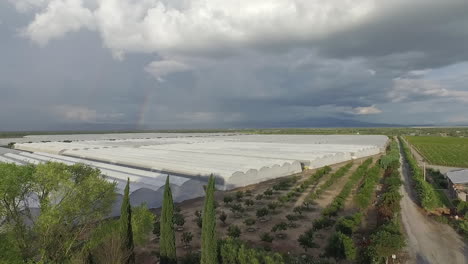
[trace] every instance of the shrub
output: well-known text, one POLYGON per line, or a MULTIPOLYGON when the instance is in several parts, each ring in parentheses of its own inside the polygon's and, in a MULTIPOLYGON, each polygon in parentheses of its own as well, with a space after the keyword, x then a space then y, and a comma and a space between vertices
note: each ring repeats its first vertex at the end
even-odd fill
POLYGON ((336 259, 344 259, 350 261, 356 260, 357 251, 353 241, 351 238, 340 232, 336 232, 330 239, 328 244, 325 250, 327 255, 335 258, 336 259))
POLYGON ((237 191, 235 195, 237 201, 241 201, 244 196, 244 193, 241 191, 237 191))
POLYGON ((329 227, 333 226, 335 222, 334 220, 328 217, 323 216, 313 221, 313 226, 312 228, 314 231, 329 227))
POLYGON ((228 228, 228 234, 230 237, 237 238, 240 236, 241 232, 241 231, 239 227, 235 225, 230 225, 228 228))
POLYGON ((231 196, 226 195, 223 199, 224 203, 227 204, 231 203, 233 201, 233 197, 231 196))
POLYGON ((223 211, 222 211, 219 217, 219 219, 224 225, 225 223, 225 222, 227 219, 227 214, 223 211))
POLYGON ((247 226, 251 226, 255 224, 256 222, 256 220, 252 218, 247 218, 249 219, 245 219, 244 222, 247 226))
POLYGON ((298 239, 299 244, 302 246, 305 251, 307 251, 308 248, 318 248, 318 246, 315 242, 314 244, 314 231, 311 229, 308 230, 308 231, 303 234, 300 235, 298 239))
POLYGON ((351 235, 356 231, 360 224, 362 219, 362 215, 361 213, 357 213, 351 216, 341 217, 337 222, 336 227, 336 231, 338 231, 346 235, 351 235))
POLYGON ((260 239, 265 242, 271 243, 274 239, 274 238, 270 233, 264 232, 266 233, 262 233, 260 236, 260 239))
POLYGON ((277 224, 272 227, 271 231, 274 232, 283 231, 287 230, 288 227, 286 223, 285 222, 281 222, 277 224))
POLYGON ((259 218, 263 217, 269 214, 269 210, 267 208, 263 207, 263 208, 257 210, 256 215, 259 218))

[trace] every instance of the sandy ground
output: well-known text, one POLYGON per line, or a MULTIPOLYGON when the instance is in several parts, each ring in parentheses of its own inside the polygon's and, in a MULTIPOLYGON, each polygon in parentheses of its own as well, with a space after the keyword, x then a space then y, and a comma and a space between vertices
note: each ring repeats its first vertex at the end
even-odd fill
MULTIPOLYGON (((424 264, 429 263, 452 264, 463 264, 468 263, 468 248, 463 239, 448 225, 437 222, 427 217, 422 209, 417 205, 414 192, 411 187, 409 168, 407 162, 400 158, 402 165, 400 169, 403 176, 404 185, 399 189, 403 196, 401 203, 402 211, 402 222, 407 235, 407 248, 409 255, 409 259, 407 263, 419 263, 424 264)), ((402 150, 400 150, 402 156, 402 150)))

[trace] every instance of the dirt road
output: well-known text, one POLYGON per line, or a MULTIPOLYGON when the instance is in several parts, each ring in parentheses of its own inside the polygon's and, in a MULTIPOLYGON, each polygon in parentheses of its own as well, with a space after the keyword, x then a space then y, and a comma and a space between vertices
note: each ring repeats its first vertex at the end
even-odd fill
MULTIPOLYGON (((401 203, 402 211, 402 222, 407 235, 407 249, 410 256, 408 263, 420 263, 424 264, 428 263, 449 264, 464 264, 468 263, 468 247, 460 236, 448 225, 437 222, 426 216, 424 212, 417 204, 415 194, 411 187, 410 176, 410 172, 406 161, 401 158, 402 165, 400 169, 403 176, 404 183, 400 190, 403 196, 401 203)), ((404 154, 400 150, 401 157, 404 154)))

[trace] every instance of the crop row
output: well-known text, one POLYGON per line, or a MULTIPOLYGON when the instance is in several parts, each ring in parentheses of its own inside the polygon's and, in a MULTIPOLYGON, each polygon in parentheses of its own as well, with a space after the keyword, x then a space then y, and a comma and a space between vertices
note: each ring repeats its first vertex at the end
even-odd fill
POLYGON ((300 195, 300 193, 304 192, 309 186, 318 182, 324 175, 328 174, 331 170, 330 166, 326 166, 318 170, 313 174, 306 180, 297 187, 290 191, 284 195, 283 195, 278 198, 279 202, 284 203, 293 201, 295 197, 300 195))
POLYGON ((315 192, 313 192, 308 196, 306 201, 310 203, 311 202, 316 199, 327 189, 331 186, 339 179, 345 175, 353 165, 352 161, 336 171, 337 172, 333 173, 327 181, 319 187, 317 189, 315 192))
POLYGON ((367 172, 369 166, 372 162, 372 158, 368 158, 363 164, 361 164, 351 176, 348 181, 342 189, 341 191, 335 198, 330 205, 325 208, 322 212, 322 215, 327 216, 336 216, 337 212, 343 209, 345 204, 346 199, 351 192, 353 187, 362 179, 367 172))
POLYGON ((377 183, 378 183, 381 173, 380 163, 376 163, 372 168, 368 170, 367 174, 356 196, 355 197, 355 201, 358 207, 362 209, 367 208, 370 204, 372 199, 372 195, 374 192, 377 183))
POLYGON ((431 210, 438 207, 442 205, 442 203, 436 193, 432 185, 425 180, 423 176, 423 171, 418 165, 416 160, 413 156, 409 148, 403 140, 400 137, 399 139, 402 145, 405 157, 409 165, 411 172, 414 186, 419 200, 422 207, 427 210, 431 210))
MULTIPOLYGON (((405 241, 404 236, 401 231, 400 214, 401 210, 400 203, 402 197, 399 190, 402 183, 400 174, 398 170, 400 166, 399 157, 393 157, 393 161, 389 162, 385 170, 383 182, 383 192, 376 206, 378 219, 377 220, 378 226, 372 233, 369 239, 361 251, 359 262, 362 263, 385 263, 390 256, 399 252, 405 245, 405 241)), ((397 144, 391 144, 387 155, 393 156, 392 152, 399 149, 397 144)))
POLYGON ((464 167, 468 167, 468 160, 465 158, 468 154, 468 138, 448 137, 423 137, 419 136, 417 137, 406 137, 409 142, 423 155, 426 160, 433 164, 447 166, 464 167))

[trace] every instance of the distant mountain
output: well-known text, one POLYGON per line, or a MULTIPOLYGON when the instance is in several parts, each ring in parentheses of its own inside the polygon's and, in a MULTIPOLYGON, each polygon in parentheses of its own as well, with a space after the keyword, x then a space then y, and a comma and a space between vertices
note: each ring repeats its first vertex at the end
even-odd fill
POLYGON ((21 129, 16 131, 56 132, 70 132, 74 131, 79 132, 117 132, 134 131, 169 130, 180 130, 189 129, 203 130, 255 128, 327 128, 366 127, 402 127, 403 125, 396 124, 374 123, 358 121, 357 120, 333 118, 329 117, 325 117, 321 118, 312 118, 300 120, 271 122, 272 121, 254 121, 233 123, 213 124, 208 125, 205 123, 198 125, 187 127, 182 126, 176 127, 139 126, 133 124, 111 123, 59 123, 35 129, 21 129))

